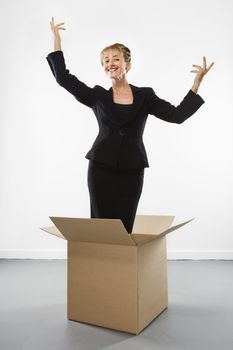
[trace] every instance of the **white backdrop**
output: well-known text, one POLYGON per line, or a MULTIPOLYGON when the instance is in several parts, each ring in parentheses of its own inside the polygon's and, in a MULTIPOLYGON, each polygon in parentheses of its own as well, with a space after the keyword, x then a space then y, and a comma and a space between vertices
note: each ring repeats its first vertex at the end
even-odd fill
POLYGON ((195 217, 193 222, 168 237, 168 258, 233 259, 233 233, 232 216, 233 188, 232 184, 233 172, 233 136, 232 80, 233 76, 232 19, 233 1, 184 0, 142 1, 78 1, 56 0, 40 2, 33 0, 1 1, 1 86, 0 97, 1 101, 0 150, 1 163, 0 182, 1 195, 0 212, 0 257, 17 258, 65 258, 66 242, 46 234, 38 228, 50 225, 49 216, 66 216, 89 217, 89 197, 86 178, 88 162, 84 156, 90 148, 97 133, 97 124, 92 110, 77 102, 74 97, 56 83, 46 60, 47 54, 53 51, 53 37, 49 23, 53 15, 56 23, 65 21, 66 31, 62 31, 62 46, 68 70, 91 87, 97 84, 109 88, 111 83, 102 70, 99 60, 99 54, 102 48, 114 42, 122 42, 132 50, 132 68, 128 75, 128 81, 137 86, 151 86, 159 96, 177 105, 192 86, 194 74, 190 72, 194 63, 201 64, 203 55, 207 55, 207 63, 216 62, 198 90, 206 103, 189 119, 181 125, 167 123, 149 115, 144 135, 144 141, 151 166, 145 172, 144 188, 138 208, 138 214, 175 215, 178 221, 195 217))

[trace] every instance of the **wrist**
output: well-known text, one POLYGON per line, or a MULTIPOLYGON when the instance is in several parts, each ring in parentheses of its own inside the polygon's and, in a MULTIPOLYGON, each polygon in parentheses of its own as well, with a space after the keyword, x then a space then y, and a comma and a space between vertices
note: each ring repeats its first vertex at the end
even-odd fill
POLYGON ((191 90, 195 93, 197 94, 198 90, 198 88, 194 86, 192 86, 191 90))
POLYGON ((61 41, 60 37, 56 36, 54 38, 54 51, 61 51, 61 41))
POLYGON ((54 35, 54 41, 57 42, 61 42, 61 39, 59 35, 54 35))
POLYGON ((200 85, 200 83, 194 83, 192 86, 191 90, 196 93, 197 93, 200 85))

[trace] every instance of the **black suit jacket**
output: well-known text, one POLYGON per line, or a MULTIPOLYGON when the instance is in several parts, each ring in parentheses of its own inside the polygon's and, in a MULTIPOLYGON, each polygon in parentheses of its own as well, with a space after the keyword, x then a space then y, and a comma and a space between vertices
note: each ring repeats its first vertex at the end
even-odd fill
POLYGON ((99 128, 99 132, 90 150, 86 155, 86 159, 90 159, 112 166, 117 166, 123 168, 132 168, 149 167, 146 151, 143 142, 143 133, 148 115, 151 114, 165 121, 178 124, 182 123, 194 113, 205 102, 199 95, 190 90, 179 105, 175 106, 157 96, 152 88, 148 87, 137 87, 131 84, 130 85, 133 95, 132 113, 131 117, 125 120, 119 117, 119 113, 113 100, 113 94, 112 87, 108 90, 96 84, 93 88, 89 87, 75 76, 70 73, 65 64, 64 56, 62 51, 53 51, 46 58, 57 82, 61 86, 71 93, 78 101, 92 109, 97 119, 99 128))

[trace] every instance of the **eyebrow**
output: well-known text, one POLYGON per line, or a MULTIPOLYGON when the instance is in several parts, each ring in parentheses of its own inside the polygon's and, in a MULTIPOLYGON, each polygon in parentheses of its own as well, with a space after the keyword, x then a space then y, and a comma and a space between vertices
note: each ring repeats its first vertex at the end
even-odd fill
MULTIPOLYGON (((115 55, 112 56, 114 57, 118 57, 120 55, 117 54, 115 55)), ((106 58, 108 58, 108 56, 103 57, 106 58)))

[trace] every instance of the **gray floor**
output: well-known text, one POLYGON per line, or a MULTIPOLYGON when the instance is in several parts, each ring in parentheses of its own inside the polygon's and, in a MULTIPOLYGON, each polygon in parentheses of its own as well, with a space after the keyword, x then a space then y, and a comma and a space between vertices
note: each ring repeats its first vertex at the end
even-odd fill
POLYGON ((233 350, 233 261, 168 261, 169 307, 138 336, 66 320, 66 260, 0 260, 0 350, 73 350, 124 349, 147 350, 151 349, 194 350, 221 350, 233 350))

